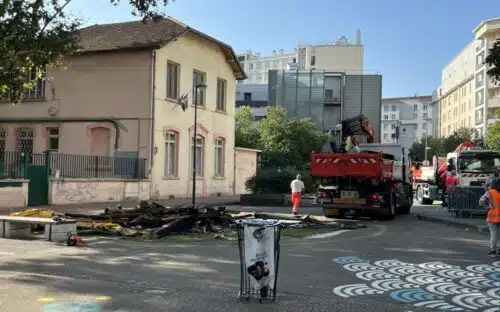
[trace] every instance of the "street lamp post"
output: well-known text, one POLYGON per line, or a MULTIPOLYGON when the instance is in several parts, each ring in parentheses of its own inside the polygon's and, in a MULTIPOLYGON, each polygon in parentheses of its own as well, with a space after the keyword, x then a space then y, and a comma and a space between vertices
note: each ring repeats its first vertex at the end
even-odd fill
POLYGON ((197 118, 198 94, 198 90, 206 88, 206 84, 202 82, 196 85, 195 84, 194 97, 194 118, 193 139, 193 143, 192 141, 193 146, 192 155, 193 159, 192 164, 192 205, 194 206, 196 203, 196 162, 197 134, 197 118))

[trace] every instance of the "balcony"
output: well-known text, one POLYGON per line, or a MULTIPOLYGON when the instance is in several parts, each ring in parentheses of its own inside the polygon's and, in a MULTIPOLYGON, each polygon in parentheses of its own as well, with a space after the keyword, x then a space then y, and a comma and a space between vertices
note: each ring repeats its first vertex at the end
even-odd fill
POLYGON ((494 81, 491 77, 489 80, 489 84, 488 88, 491 89, 500 88, 500 81, 494 81))
POLYGON ((494 98, 489 98, 488 101, 488 108, 500 108, 500 97, 492 97, 494 98))

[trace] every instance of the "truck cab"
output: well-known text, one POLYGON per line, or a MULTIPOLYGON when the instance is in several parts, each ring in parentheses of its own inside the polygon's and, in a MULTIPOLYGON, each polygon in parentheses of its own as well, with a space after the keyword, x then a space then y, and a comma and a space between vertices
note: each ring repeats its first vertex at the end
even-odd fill
POLYGON ((460 187, 461 186, 483 186, 487 179, 493 176, 494 172, 500 168, 500 153, 494 151, 481 149, 468 149, 457 153, 448 153, 447 160, 451 162, 456 169, 460 187))

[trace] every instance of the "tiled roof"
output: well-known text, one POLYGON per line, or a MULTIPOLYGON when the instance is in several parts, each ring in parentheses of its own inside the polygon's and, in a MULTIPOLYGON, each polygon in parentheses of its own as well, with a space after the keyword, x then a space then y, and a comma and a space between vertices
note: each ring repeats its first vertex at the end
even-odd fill
POLYGON ((168 17, 156 22, 149 22, 135 21, 119 23, 96 25, 83 28, 79 30, 80 42, 78 52, 102 52, 123 50, 127 49, 158 48, 167 44, 188 31, 218 45, 226 56, 226 58, 231 65, 236 75, 237 79, 245 79, 246 76, 237 59, 236 55, 230 46, 214 38, 200 32, 172 18, 168 17))

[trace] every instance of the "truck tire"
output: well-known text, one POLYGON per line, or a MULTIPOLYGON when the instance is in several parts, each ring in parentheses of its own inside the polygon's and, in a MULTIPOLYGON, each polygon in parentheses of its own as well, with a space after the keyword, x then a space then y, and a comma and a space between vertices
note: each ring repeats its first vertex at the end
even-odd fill
POLYGON ((393 191, 392 191, 390 195, 390 199, 389 204, 387 208, 383 213, 383 218, 386 220, 392 220, 395 218, 396 212, 396 197, 393 191))
POLYGON ((423 195, 423 187, 419 185, 417 188, 416 192, 416 196, 417 202, 421 205, 429 205, 433 204, 433 200, 428 198, 424 198, 423 195))

